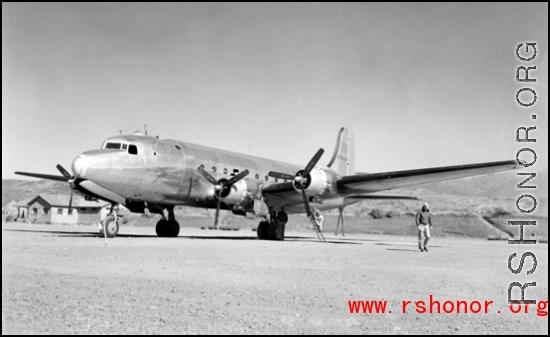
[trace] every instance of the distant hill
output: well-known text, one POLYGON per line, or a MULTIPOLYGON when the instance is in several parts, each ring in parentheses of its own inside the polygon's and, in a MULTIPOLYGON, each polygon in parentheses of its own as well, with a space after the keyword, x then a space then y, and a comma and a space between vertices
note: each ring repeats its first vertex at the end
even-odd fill
MULTIPOLYGON (((453 195, 471 197, 504 198, 516 198, 521 191, 515 187, 524 177, 517 176, 516 172, 502 172, 504 173, 446 181, 422 185, 402 189, 408 195, 453 195)), ((2 179, 2 207, 4 207, 13 200, 17 202, 25 198, 33 197, 40 194, 70 195, 70 189, 67 183, 45 180, 12 180, 2 179)), ((540 172, 529 184, 537 185, 536 196, 539 198, 544 198, 548 199, 548 168, 540 172)))
POLYGON ((12 201, 16 201, 17 202, 23 199, 33 197, 39 194, 68 195, 70 195, 70 186, 66 183, 49 180, 14 180, 2 179, 2 208, 12 201))

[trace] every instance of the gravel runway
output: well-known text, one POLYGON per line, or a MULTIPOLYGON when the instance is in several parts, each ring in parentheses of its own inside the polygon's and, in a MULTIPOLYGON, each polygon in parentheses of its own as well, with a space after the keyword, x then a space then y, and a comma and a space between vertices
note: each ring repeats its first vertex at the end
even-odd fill
POLYGON ((289 233, 286 241, 258 241, 253 231, 216 231, 183 227, 178 238, 156 238, 153 228, 123 227, 118 238, 108 240, 107 245, 88 227, 18 224, 2 224, 2 334, 9 334, 211 334, 504 334, 548 334, 548 317, 537 317, 536 307, 530 307, 529 313, 511 314, 506 303, 508 285, 512 282, 537 282, 536 287, 526 288, 526 299, 548 300, 548 245, 512 246, 503 241, 456 238, 433 238, 428 254, 417 251, 416 238, 411 236, 349 235, 344 238, 327 234, 328 243, 317 242, 314 233, 289 233), (438 301, 494 301, 487 314, 416 313, 415 301, 429 301, 430 294, 438 301), (349 300, 387 300, 386 313, 350 313, 349 300), (507 263, 510 253, 517 252, 514 268, 519 265, 519 258, 526 251, 534 252, 538 262, 536 272, 526 277, 525 272, 532 267, 531 258, 526 258, 523 272, 516 276, 508 270, 507 263), (404 300, 412 301, 407 313, 401 313, 404 300))

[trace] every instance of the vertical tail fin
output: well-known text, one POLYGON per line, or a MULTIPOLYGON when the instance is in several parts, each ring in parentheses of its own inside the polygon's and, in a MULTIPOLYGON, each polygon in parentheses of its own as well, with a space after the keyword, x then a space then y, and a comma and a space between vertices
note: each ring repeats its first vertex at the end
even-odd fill
POLYGON ((332 168, 336 173, 342 176, 355 175, 355 147, 353 133, 351 127, 342 127, 338 133, 336 145, 335 150, 331 159, 327 166, 332 168))

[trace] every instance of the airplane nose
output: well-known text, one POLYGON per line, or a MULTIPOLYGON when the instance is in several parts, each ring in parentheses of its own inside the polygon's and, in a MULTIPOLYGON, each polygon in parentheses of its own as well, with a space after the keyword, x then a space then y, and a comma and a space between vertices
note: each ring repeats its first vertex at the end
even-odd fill
POLYGON ((73 175, 78 178, 84 178, 84 177, 86 173, 86 167, 85 162, 86 160, 84 155, 78 155, 74 160, 72 164, 72 167, 73 175))

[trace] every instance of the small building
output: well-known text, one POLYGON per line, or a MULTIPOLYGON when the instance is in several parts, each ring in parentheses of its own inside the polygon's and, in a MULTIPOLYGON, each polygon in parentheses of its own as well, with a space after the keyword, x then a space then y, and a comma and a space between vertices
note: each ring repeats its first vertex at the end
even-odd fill
POLYGON ((24 219, 28 217, 29 213, 29 208, 28 203, 34 198, 26 198, 14 204, 13 208, 15 209, 14 215, 18 218, 20 218, 24 219))
POLYGON ((28 219, 30 222, 52 224, 75 224, 73 223, 88 224, 97 222, 109 215, 111 204, 104 201, 87 201, 79 195, 74 194, 71 209, 69 209, 70 196, 60 195, 45 195, 41 194, 31 199, 27 204, 27 209, 28 219))

